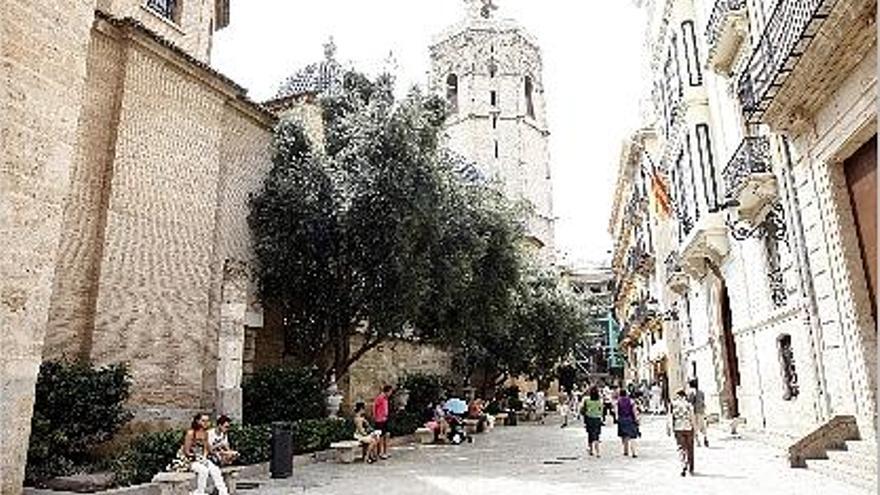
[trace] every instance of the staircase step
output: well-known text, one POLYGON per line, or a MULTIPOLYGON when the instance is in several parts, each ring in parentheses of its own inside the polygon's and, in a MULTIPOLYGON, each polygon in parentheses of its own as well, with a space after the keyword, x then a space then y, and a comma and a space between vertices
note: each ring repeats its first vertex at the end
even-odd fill
POLYGON ((876 471, 865 470, 856 465, 837 459, 830 459, 824 460, 807 460, 807 466, 810 470, 869 491, 876 494, 878 484, 876 471))
POLYGON ((850 451, 842 451, 830 450, 827 452, 829 460, 849 465, 859 470, 867 475, 872 475, 876 478, 877 464, 877 458, 876 453, 869 455, 863 455, 859 453, 855 453, 850 451))
POLYGON ((877 443, 873 441, 848 441, 846 443, 847 451, 864 456, 871 456, 876 458, 878 452, 877 447, 877 443))

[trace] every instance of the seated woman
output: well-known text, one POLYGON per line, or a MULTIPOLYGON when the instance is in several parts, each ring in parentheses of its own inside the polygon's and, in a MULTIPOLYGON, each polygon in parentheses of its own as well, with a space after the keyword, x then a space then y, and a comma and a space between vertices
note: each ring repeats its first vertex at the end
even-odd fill
POLYGON ((178 456, 168 469, 174 471, 189 470, 197 474, 197 488, 192 495, 206 495, 207 480, 210 476, 218 495, 228 495, 228 489, 225 484, 219 467, 209 460, 211 453, 207 432, 207 427, 209 423, 209 417, 205 414, 196 414, 193 419, 190 427, 185 434, 183 444, 178 452, 178 456))
POLYGON ((489 423, 489 418, 483 411, 483 404, 481 399, 475 398, 470 402, 468 409, 468 415, 469 419, 478 420, 477 432, 484 432, 489 423))
POLYGON ((237 460, 239 453, 230 447, 228 436, 228 432, 231 426, 231 419, 225 415, 221 415, 217 420, 217 427, 208 430, 207 434, 208 442, 211 452, 211 458, 217 465, 222 466, 231 464, 237 460))
POLYGON ((365 404, 359 401, 355 406, 353 422, 355 427, 354 438, 361 443, 364 448, 363 460, 368 463, 372 463, 376 461, 378 457, 377 452, 379 437, 376 433, 381 433, 373 430, 365 416, 365 404))
POLYGON ((449 429, 449 425, 446 419, 446 413, 441 403, 439 403, 430 410, 430 418, 426 421, 424 426, 434 432, 434 442, 447 439, 449 429))

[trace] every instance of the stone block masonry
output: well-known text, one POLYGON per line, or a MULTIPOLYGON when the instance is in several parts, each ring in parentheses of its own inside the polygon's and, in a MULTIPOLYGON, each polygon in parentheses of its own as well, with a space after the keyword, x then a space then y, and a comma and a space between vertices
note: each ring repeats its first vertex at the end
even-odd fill
POLYGON ((85 82, 87 50, 94 3, 86 0, 8 0, 0 10, 0 145, 0 311, 0 422, 4 426, 0 439, 0 494, 20 494, 27 450, 35 380, 40 361, 57 254, 63 201, 68 191, 68 180, 75 156, 76 132, 85 82))
POLYGON ((86 91, 69 198, 65 205, 60 258, 56 266, 45 358, 83 357, 98 365, 128 362, 134 381, 130 405, 141 419, 182 423, 193 411, 218 409, 240 417, 240 385, 244 339, 244 313, 249 301, 248 288, 250 249, 246 220, 248 195, 259 187, 269 165, 272 115, 243 99, 242 90, 132 20, 119 20, 101 13, 95 21, 89 48, 86 91))

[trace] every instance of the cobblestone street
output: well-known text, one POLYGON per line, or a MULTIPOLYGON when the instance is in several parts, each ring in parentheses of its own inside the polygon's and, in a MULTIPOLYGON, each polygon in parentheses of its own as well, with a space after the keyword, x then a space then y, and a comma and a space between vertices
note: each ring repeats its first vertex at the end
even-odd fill
POLYGON ((376 465, 317 463, 295 468, 293 477, 286 480, 258 480, 261 486, 241 493, 282 494, 334 494, 351 493, 392 495, 415 494, 555 495, 588 493, 592 495, 629 493, 662 494, 685 493, 720 495, 750 493, 796 494, 821 493, 840 495, 860 495, 866 492, 807 470, 789 468, 777 452, 753 441, 731 438, 717 430, 710 432, 710 448, 698 448, 696 454, 696 476, 680 478, 674 443, 665 433, 665 422, 658 418, 651 418, 645 421, 638 459, 623 457, 615 429, 609 426, 603 430, 603 456, 599 459, 587 457, 584 447, 585 433, 580 427, 559 428, 559 423, 500 428, 488 434, 477 435, 474 444, 458 446, 404 446, 393 449, 391 459, 376 465))

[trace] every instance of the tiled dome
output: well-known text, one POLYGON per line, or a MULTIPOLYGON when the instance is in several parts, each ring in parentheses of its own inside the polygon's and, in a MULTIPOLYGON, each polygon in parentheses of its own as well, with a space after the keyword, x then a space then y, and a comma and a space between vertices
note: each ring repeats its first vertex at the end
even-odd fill
POLYGON ((289 77, 282 83, 275 98, 284 98, 309 93, 324 96, 332 96, 341 91, 344 73, 342 65, 335 60, 336 46, 331 38, 325 46, 325 59, 321 62, 310 64, 289 77))

